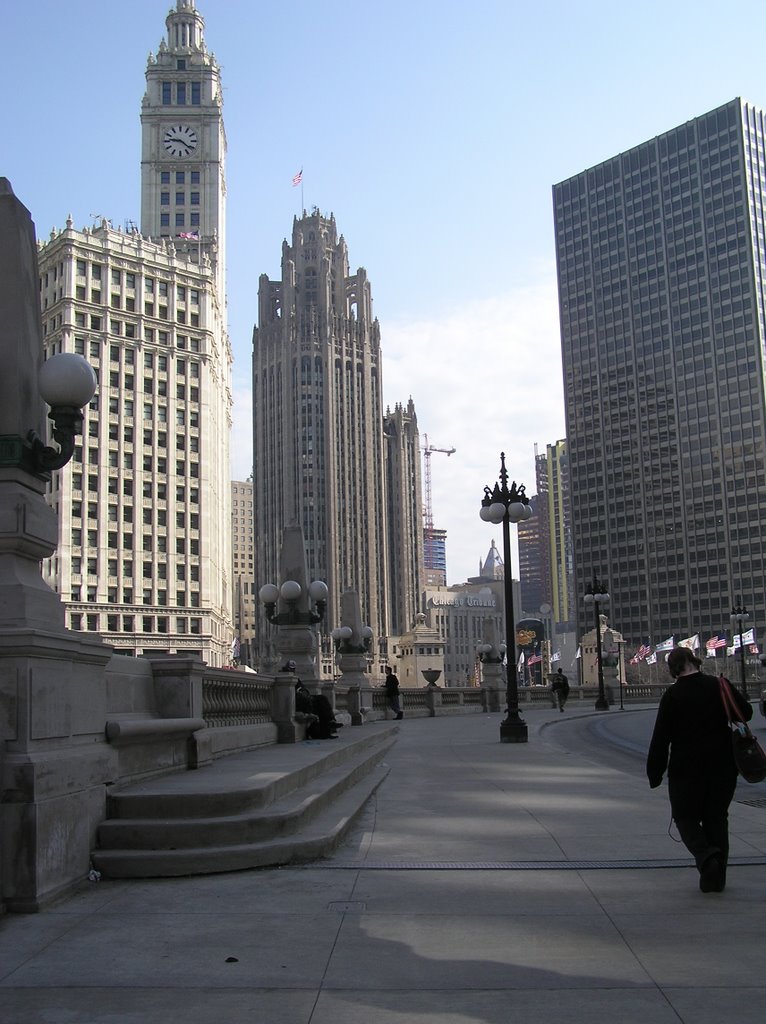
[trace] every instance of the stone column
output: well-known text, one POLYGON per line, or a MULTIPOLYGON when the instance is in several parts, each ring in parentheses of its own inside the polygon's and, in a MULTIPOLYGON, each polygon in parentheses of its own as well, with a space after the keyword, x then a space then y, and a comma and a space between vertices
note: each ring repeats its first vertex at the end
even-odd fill
POLYGON ((486 661, 482 663, 482 694, 484 709, 488 712, 497 712, 503 710, 506 690, 506 682, 502 664, 499 660, 494 662, 486 661))
POLYGON ((30 429, 46 437, 45 414, 37 380, 43 357, 35 235, 29 213, 14 195, 6 179, 0 179, 0 476, 0 895, 7 910, 37 911, 87 875, 97 826, 105 818, 106 783, 115 780, 116 761, 104 738, 106 715, 105 667, 112 653, 99 639, 66 630, 62 602, 41 577, 40 562, 55 552, 58 530, 56 516, 44 501, 45 475, 35 469, 27 439, 30 429))
POLYGON ((295 692, 296 676, 290 672, 280 672, 275 675, 273 687, 272 715, 277 728, 277 742, 282 743, 295 743, 298 738, 298 728, 295 719, 295 692))
POLYGON ((361 611, 358 593, 353 590, 347 590, 341 596, 341 624, 351 630, 350 636, 339 641, 339 664, 343 682, 348 688, 348 706, 352 726, 365 724, 363 708, 372 708, 372 695, 367 666, 367 652, 369 648, 371 637, 363 635, 364 629, 361 618, 361 611))

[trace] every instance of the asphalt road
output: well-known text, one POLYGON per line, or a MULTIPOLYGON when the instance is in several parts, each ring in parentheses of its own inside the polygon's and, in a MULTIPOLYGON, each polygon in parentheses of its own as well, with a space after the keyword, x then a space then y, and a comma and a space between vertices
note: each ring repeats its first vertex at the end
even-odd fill
MULTIPOLYGON (((612 706, 609 712, 566 718, 566 711, 545 730, 546 741, 594 762, 645 779, 645 759, 656 716, 656 707, 619 709, 612 706)), ((737 801, 757 801, 766 807, 766 783, 749 784, 740 779, 735 797, 737 801)), ((763 746, 766 747, 766 722, 756 706, 751 726, 763 746)))

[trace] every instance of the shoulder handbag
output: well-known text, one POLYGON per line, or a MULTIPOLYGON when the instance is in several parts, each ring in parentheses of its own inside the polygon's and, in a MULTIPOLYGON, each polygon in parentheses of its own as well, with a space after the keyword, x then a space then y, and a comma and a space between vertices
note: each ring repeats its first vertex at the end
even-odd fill
POLYGON ((734 757, 738 771, 744 780, 750 783, 757 783, 766 779, 766 753, 746 723, 741 720, 741 715, 730 693, 728 680, 721 676, 719 682, 721 697, 732 732, 732 746, 734 757))

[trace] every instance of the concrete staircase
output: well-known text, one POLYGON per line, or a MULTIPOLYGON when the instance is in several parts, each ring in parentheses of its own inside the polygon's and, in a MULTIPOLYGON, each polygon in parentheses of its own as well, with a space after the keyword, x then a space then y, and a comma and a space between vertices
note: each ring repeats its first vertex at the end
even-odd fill
POLYGON ((174 773, 110 793, 107 819, 98 829, 97 848, 92 855, 93 866, 108 878, 166 877, 219 872, 308 861, 328 855, 342 842, 360 811, 389 772, 383 760, 396 738, 398 726, 384 722, 343 730, 339 739, 280 745, 226 757, 198 770, 174 773))

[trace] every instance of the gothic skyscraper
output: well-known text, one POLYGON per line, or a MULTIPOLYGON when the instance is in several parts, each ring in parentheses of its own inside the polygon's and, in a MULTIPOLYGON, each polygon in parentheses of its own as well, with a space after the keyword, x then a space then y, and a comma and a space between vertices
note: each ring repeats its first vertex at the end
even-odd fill
POLYGON ((142 193, 141 234, 129 225, 120 230, 105 219, 93 227, 76 230, 71 220, 39 250, 45 354, 70 350, 84 355, 95 369, 99 381, 71 467, 53 474, 49 498, 60 514, 59 551, 45 564, 46 577, 65 599, 69 627, 99 633, 120 652, 194 652, 213 665, 227 663, 232 641, 229 454, 231 357, 225 321, 224 176, 225 142, 219 67, 204 45, 203 21, 192 0, 178 0, 166 19, 167 35, 148 63, 142 108, 142 193))
MULTIPOLYGON (((330 590, 326 629, 339 624, 340 594, 349 587, 359 592, 363 617, 373 629, 377 644, 391 629, 391 585, 407 588, 407 597, 397 603, 397 618, 405 608, 414 609, 419 591, 421 569, 412 570, 412 558, 395 580, 389 560, 391 516, 387 512, 384 427, 379 323, 373 317, 370 285, 364 268, 351 275, 346 242, 337 233, 335 219, 314 211, 294 220, 291 243, 283 243, 281 281, 260 277, 258 322, 253 341, 254 488, 257 585, 277 581, 282 529, 293 521, 303 526, 310 578, 325 580, 330 590)), ((396 421, 405 433, 407 451, 417 453, 417 428, 413 408, 408 409, 407 423, 396 421)), ((409 509, 400 509, 397 521, 421 529, 419 514, 413 525, 409 509)), ((414 552, 422 551, 415 538, 398 537, 399 553, 414 545, 414 552)), ((418 490, 407 501, 419 495, 419 458, 416 468, 418 490)))

